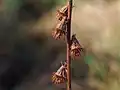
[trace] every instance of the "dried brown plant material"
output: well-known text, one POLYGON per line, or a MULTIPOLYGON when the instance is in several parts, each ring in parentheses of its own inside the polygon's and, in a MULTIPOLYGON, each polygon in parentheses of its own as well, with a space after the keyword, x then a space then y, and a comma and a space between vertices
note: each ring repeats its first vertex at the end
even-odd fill
POLYGON ((52 82, 55 84, 59 84, 63 83, 67 81, 67 76, 66 75, 67 71, 66 66, 68 64, 63 63, 65 64, 61 64, 63 65, 56 71, 58 72, 54 72, 52 75, 52 82))
POLYGON ((81 55, 81 51, 83 51, 83 49, 79 42, 76 38, 76 37, 75 33, 73 36, 72 34, 71 47, 71 54, 73 57, 77 57, 81 55))
POLYGON ((65 15, 67 18, 68 14, 67 16, 68 12, 68 5, 65 5, 67 6, 63 6, 60 10, 57 10, 57 16, 58 20, 60 20, 61 21, 65 15))
POLYGON ((67 21, 65 16, 62 20, 63 21, 60 21, 57 25, 55 29, 52 33, 53 38, 55 38, 57 40, 63 38, 64 40, 65 37, 67 25, 67 21))
POLYGON ((52 75, 52 82, 55 84, 59 84, 66 83, 67 80, 67 90, 71 90, 71 70, 70 72, 71 68, 71 55, 74 59, 75 58, 79 56, 82 55, 81 51, 84 50, 76 38, 76 35, 72 35, 72 40, 71 37, 71 28, 72 8, 75 7, 71 4, 73 4, 73 1, 71 0, 69 0, 67 5, 66 5, 59 10, 57 12, 57 18, 59 22, 56 27, 54 31, 53 30, 52 34, 55 39, 63 39, 61 38, 65 39, 65 35, 67 40, 66 39, 67 49, 66 52, 67 50, 66 54, 67 64, 66 62, 62 63, 60 68, 56 71, 58 72, 54 72, 52 75))

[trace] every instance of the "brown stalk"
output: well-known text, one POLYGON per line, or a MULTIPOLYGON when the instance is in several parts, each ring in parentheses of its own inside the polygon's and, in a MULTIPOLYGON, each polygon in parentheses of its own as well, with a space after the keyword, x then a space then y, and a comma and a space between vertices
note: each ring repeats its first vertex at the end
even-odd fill
POLYGON ((67 54, 66 58, 67 62, 67 90, 71 90, 71 52, 70 54, 71 48, 70 49, 71 43, 71 25, 72 11, 72 0, 69 0, 68 3, 68 17, 67 30, 67 37, 66 35, 67 41, 67 54))
POLYGON ((78 40, 76 39, 75 35, 76 34, 72 35, 72 39, 71 36, 71 25, 72 11, 73 5, 72 7, 73 1, 74 0, 68 0, 68 2, 67 6, 64 7, 58 11, 57 20, 60 22, 55 29, 56 30, 52 33, 54 38, 56 39, 60 39, 63 36, 67 37, 66 38, 66 44, 67 48, 66 53, 66 58, 65 67, 63 63, 62 66, 56 71, 58 72, 54 72, 52 75, 52 82, 55 84, 59 84, 66 83, 67 80, 67 90, 71 90, 71 56, 77 57, 81 55, 81 51, 85 51, 84 50, 81 46, 78 40))

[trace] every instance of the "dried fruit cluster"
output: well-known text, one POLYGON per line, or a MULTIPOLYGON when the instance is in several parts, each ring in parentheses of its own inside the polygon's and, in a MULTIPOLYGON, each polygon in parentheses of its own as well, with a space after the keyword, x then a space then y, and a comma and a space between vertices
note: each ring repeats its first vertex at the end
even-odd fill
MULTIPOLYGON (((52 33, 53 38, 57 39, 55 40, 59 40, 61 39, 66 41, 68 40, 65 40, 67 36, 67 31, 68 27, 67 29, 68 17, 67 19, 68 15, 68 8, 69 4, 66 5, 59 10, 57 10, 57 17, 58 23, 52 33)), ((65 61, 62 65, 61 63, 61 67, 56 71, 58 72, 54 72, 52 75, 52 82, 55 84, 59 84, 63 83, 67 81, 67 70, 66 66, 67 68, 67 64, 65 61)), ((71 57, 75 58, 80 56, 81 55, 81 51, 83 51, 83 49, 76 37, 75 33, 74 35, 72 35, 70 42, 70 51, 71 57)))

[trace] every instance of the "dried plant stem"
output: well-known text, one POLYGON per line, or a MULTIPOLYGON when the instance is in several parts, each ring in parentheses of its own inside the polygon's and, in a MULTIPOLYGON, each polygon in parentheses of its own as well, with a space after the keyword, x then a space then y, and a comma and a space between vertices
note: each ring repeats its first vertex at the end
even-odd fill
POLYGON ((72 0, 69 0, 68 5, 69 3, 68 10, 68 17, 67 30, 67 57, 66 55, 67 63, 67 81, 68 79, 67 86, 67 90, 71 90, 71 56, 70 52, 71 38, 71 24, 72 10, 72 0))

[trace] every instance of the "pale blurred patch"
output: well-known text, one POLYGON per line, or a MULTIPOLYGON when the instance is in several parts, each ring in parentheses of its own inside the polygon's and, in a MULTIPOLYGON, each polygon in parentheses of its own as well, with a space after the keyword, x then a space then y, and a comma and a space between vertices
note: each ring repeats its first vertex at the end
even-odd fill
MULTIPOLYGON (((119 37, 120 30, 119 32, 120 14, 120 1, 113 2, 109 4, 107 3, 103 0, 94 0, 90 2, 91 1, 84 1, 86 2, 79 0, 75 0, 75 6, 73 9, 73 16, 72 21, 73 19, 72 28, 72 32, 77 34, 78 39, 81 40, 82 43, 85 44, 86 47, 89 42, 91 43, 91 46, 87 46, 90 47, 95 51, 98 52, 106 52, 110 53, 114 55, 119 55, 120 51, 120 45, 118 37, 119 39, 120 35, 119 37)), ((56 9, 51 11, 47 14, 44 15, 42 19, 40 19, 40 23, 38 20, 38 24, 33 28, 37 28, 38 31, 41 28, 43 28, 48 31, 43 31, 50 34, 51 30, 54 28, 56 21, 55 22, 56 15, 55 17, 56 13, 55 11, 58 7, 56 9)))

